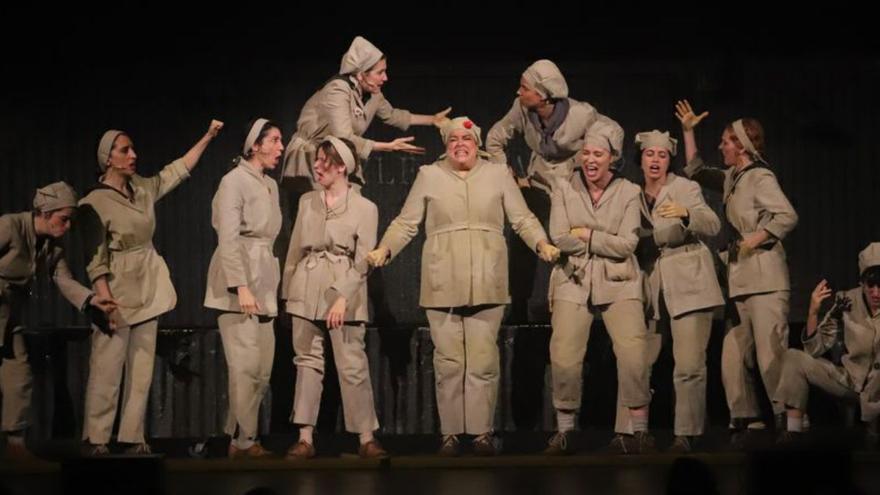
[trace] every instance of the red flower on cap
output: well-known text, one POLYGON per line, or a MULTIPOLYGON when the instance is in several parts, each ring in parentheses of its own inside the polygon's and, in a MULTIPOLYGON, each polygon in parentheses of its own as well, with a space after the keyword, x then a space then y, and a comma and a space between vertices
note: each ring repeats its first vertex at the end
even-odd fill
POLYGON ((467 129, 471 129, 473 126, 474 125, 472 121, 468 120, 465 120, 462 125, 467 129))

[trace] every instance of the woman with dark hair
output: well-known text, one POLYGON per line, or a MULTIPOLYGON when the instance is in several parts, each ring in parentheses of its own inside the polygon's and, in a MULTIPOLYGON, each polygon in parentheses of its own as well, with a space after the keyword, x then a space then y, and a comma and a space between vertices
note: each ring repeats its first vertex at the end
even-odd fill
POLYGON ((31 211, 0 215, 0 394, 2 405, 0 412, 0 430, 6 435, 6 446, 1 457, 7 460, 25 460, 33 457, 25 445, 25 434, 31 422, 29 415, 33 385, 33 379, 24 335, 20 332, 29 300, 41 298, 31 298, 31 286, 41 275, 51 278, 61 293, 73 306, 90 316, 91 320, 106 323, 106 315, 116 309, 116 302, 109 298, 96 295, 73 278, 65 258, 62 239, 70 227, 77 203, 76 192, 64 182, 57 182, 37 189, 31 211))
POLYGON ((581 167, 569 177, 556 179, 551 196, 550 236, 563 253, 553 270, 548 295, 552 308, 550 351, 553 404, 556 411, 557 431, 549 440, 545 454, 560 455, 572 452, 567 436, 574 428, 582 400, 583 366, 593 322, 600 314, 610 337, 617 360, 618 403, 622 408, 615 436, 607 450, 614 453, 646 453, 654 450, 654 440, 648 429, 648 417, 651 398, 649 386, 648 334, 644 318, 642 276, 635 253, 640 225, 640 188, 617 173, 612 166, 621 156, 624 132, 617 122, 603 116, 585 132, 580 158, 581 167), (625 423, 630 432, 619 427, 625 423))
POLYGON ((367 255, 375 246, 378 220, 377 206, 354 190, 348 179, 360 166, 355 144, 347 139, 328 136, 317 146, 317 157, 313 165, 314 176, 321 190, 308 192, 300 198, 297 216, 290 242, 282 281, 282 299, 286 300, 286 311, 292 315, 294 358, 297 373, 291 422, 300 425, 299 439, 287 452, 286 459, 297 460, 315 457, 313 432, 318 418, 324 372, 324 348, 327 341, 331 343, 340 384, 346 430, 359 435, 361 457, 372 458, 387 455, 372 433, 379 427, 376 415, 365 347, 365 323, 369 320, 366 281, 368 272, 367 255))
POLYGON ((518 179, 521 187, 536 187, 548 193, 555 177, 567 178, 577 166, 576 157, 582 148, 584 136, 589 127, 597 120, 599 114, 591 104, 569 98, 567 82, 559 69, 552 61, 544 59, 535 62, 524 71, 521 77, 516 99, 507 114, 489 130, 486 140, 486 148, 491 160, 500 163, 509 163, 505 151, 510 140, 517 134, 522 135, 531 152, 526 177, 518 179))
MULTIPOLYGON (((674 441, 669 451, 679 453, 691 452, 703 433, 706 419, 706 351, 711 333, 713 308, 725 304, 716 275, 712 254, 700 238, 717 235, 721 222, 704 200, 699 184, 670 171, 670 164, 677 151, 677 141, 664 132, 654 131, 638 133, 635 140, 640 149, 640 158, 644 179, 641 198, 642 202, 643 226, 648 227, 648 235, 641 239, 637 252, 640 266, 648 276, 646 297, 649 317, 650 335, 672 340, 672 352, 674 361, 673 380, 675 395, 674 441)), ((649 349, 653 362, 659 348, 649 349)))
MULTIPOLYGON (((362 137, 375 116, 389 125, 405 131, 412 125, 440 125, 445 121, 449 108, 433 115, 420 115, 392 107, 382 93, 382 88, 388 80, 386 56, 380 50, 364 38, 357 35, 342 58, 338 74, 332 78, 306 102, 301 111, 297 123, 297 129, 287 147, 284 157, 283 177, 302 177, 307 179, 313 188, 321 190, 312 174, 312 166, 315 161, 317 145, 328 135, 347 139, 355 145, 356 153, 362 163, 366 161, 373 151, 398 151, 420 154, 425 150, 412 144, 413 137, 401 137, 388 142, 379 142, 362 137)), ((356 189, 364 184, 363 170, 357 170, 354 184, 356 189)))
POLYGON ((279 125, 261 117, 250 125, 237 166, 223 177, 212 202, 212 225, 217 233, 218 244, 210 263, 204 306, 221 311, 218 322, 229 372, 229 408, 225 432, 233 437, 228 450, 230 458, 258 458, 272 455, 257 441, 259 407, 269 385, 275 346, 273 321, 277 314, 277 291, 280 278, 279 264, 271 249, 281 227, 281 216, 277 183, 267 173, 276 167, 283 151, 282 134, 279 125))
POLYGON ((109 130, 102 136, 97 150, 98 164, 102 174, 97 185, 79 202, 86 242, 87 272, 97 295, 117 300, 119 309, 111 314, 113 332, 92 331, 90 369, 86 391, 83 435, 86 453, 92 455, 109 454, 108 447, 117 410, 118 395, 123 372, 125 377, 118 441, 130 445, 127 453, 148 454, 151 450, 144 437, 145 414, 153 370, 159 316, 173 309, 176 304, 176 295, 167 266, 152 244, 155 227, 155 203, 187 178, 208 145, 223 127, 223 122, 212 121, 207 132, 185 155, 165 166, 156 176, 142 177, 136 173, 136 155, 131 138, 123 131, 109 130))
MULTIPOLYGON (((682 125, 687 163, 685 173, 702 185, 722 192, 725 210, 728 247, 720 256, 727 266, 728 295, 736 311, 728 316, 731 321, 723 342, 721 368, 724 387, 730 412, 734 444, 745 442, 750 429, 763 427, 751 372, 756 362, 766 391, 771 396, 777 388, 782 370, 782 360, 788 346, 788 320, 790 288, 786 256, 781 240, 797 225, 797 214, 781 189, 775 175, 764 160, 764 130, 757 120, 749 118, 739 119, 724 128, 719 146, 726 170, 706 166, 697 151, 694 128, 709 112, 696 115, 687 101, 679 101, 676 106, 676 114, 682 125)), ((783 404, 773 403, 774 416, 780 417, 784 412, 783 404)))

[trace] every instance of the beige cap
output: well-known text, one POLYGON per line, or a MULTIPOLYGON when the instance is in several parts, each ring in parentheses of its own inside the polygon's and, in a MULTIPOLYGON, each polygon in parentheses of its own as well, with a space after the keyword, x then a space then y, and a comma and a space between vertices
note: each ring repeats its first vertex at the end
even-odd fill
POLYGON ((77 195, 73 188, 64 182, 56 182, 37 189, 33 200, 33 205, 34 209, 44 212, 48 212, 69 207, 75 207, 77 204, 77 195))
POLYGON ((639 145, 641 150, 653 147, 659 147, 667 149, 674 157, 677 152, 677 139, 671 138, 669 132, 661 132, 658 130, 653 130, 651 131, 638 133, 635 138, 635 143, 639 145))
POLYGON ((589 127, 584 137, 584 145, 590 145, 604 148, 609 150, 615 158, 619 158, 621 155, 624 136, 624 130, 617 122, 601 114, 596 122, 589 127))
POLYGON ((366 39, 360 36, 356 36, 347 51, 343 56, 341 60, 339 74, 344 75, 357 73, 366 71, 376 64, 383 57, 383 53, 379 49, 366 39))
POLYGON ((866 270, 871 267, 880 265, 880 242, 872 242, 863 250, 859 254, 858 260, 859 270, 859 276, 863 275, 866 270))
POLYGON ((260 133, 265 125, 265 124, 269 122, 266 118, 257 118, 254 122, 249 131, 246 137, 243 147, 243 155, 247 156, 251 149, 255 144, 260 133))
POLYGON ((568 97, 568 87, 564 77, 556 65, 550 60, 543 59, 535 62, 527 68, 523 75, 523 77, 529 85, 545 98, 558 99, 568 97))
POLYGON ((112 148, 114 143, 118 136, 126 133, 120 130, 108 130, 103 135, 99 143, 97 151, 97 158, 99 167, 102 172, 106 170, 112 148))
POLYGON ((463 129, 471 132, 474 136, 478 148, 482 148, 481 129, 475 123, 465 116, 449 119, 440 129, 441 136, 444 144, 446 144, 449 136, 453 131, 463 129))
POLYGON ((355 172, 357 162, 349 147, 340 139, 334 136, 329 136, 329 135, 324 138, 324 142, 329 142, 333 147, 341 158, 346 167, 346 173, 349 175, 355 172))

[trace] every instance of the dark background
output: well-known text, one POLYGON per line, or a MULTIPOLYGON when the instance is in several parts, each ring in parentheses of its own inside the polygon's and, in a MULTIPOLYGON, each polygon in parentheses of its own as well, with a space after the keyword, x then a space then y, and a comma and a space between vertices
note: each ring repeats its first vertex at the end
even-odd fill
MULTIPOLYGON (((574 5, 529 2, 485 3, 340 4, 240 3, 231 6, 135 3, 49 5, 23 2, 0 7, 2 86, 0 100, 0 213, 28 209, 35 187, 63 179, 83 193, 96 181, 95 148, 104 129, 125 129, 134 139, 141 173, 150 175, 184 152, 204 133, 211 118, 223 120, 227 127, 206 152, 191 179, 157 205, 156 247, 168 262, 179 297, 177 309, 159 320, 165 330, 159 344, 148 422, 151 436, 198 436, 218 433, 226 404, 224 366, 216 332, 190 331, 215 327, 215 315, 202 307, 207 267, 217 239, 210 225, 210 202, 217 185, 241 146, 246 121, 261 115, 281 122, 286 140, 292 134, 301 106, 338 68, 339 59, 355 34, 366 36, 388 55, 390 80, 383 92, 395 106, 429 114, 451 105, 454 115, 470 115, 486 132, 511 106, 521 72, 537 58, 552 58, 567 76, 571 97, 587 101, 622 124, 627 134, 627 176, 639 177, 633 135, 656 127, 679 133, 673 104, 687 97, 698 111, 710 110, 697 135, 704 157, 717 162, 716 148, 723 126, 742 115, 761 119, 767 134, 767 157, 799 215, 801 223, 785 241, 792 278, 792 341, 796 340, 812 286, 823 276, 838 290, 857 284, 856 255, 869 241, 880 240, 880 227, 875 217, 880 165, 878 158, 880 58, 872 13, 827 4, 812 10, 801 5, 776 15, 768 5, 722 2, 696 8, 678 2, 649 8, 629 3, 593 2, 574 5)), ((395 262, 370 280, 380 328, 369 331, 368 348, 380 420, 386 433, 436 432, 430 343, 418 304, 420 236, 395 262)), ((553 429, 547 370, 548 329, 505 327, 500 335, 503 369, 498 426, 502 429, 553 429)), ((77 436, 89 344, 80 331, 70 345, 47 334, 31 354, 39 380, 40 436, 77 436)), ((419 126, 403 134, 375 122, 366 137, 382 140, 409 134, 429 150, 423 158, 377 153, 366 166, 366 195, 379 205, 381 233, 400 208, 419 164, 432 162, 442 151, 436 130, 419 126)), ((610 427, 613 420, 614 358, 605 332, 594 332, 587 361, 584 423, 610 427)), ((546 290, 540 279, 530 295, 535 260, 511 237, 512 290, 518 302, 508 322, 547 323, 539 307, 546 290)), ((270 412, 273 431, 287 431, 292 385, 288 321, 279 320, 270 412)), ((38 287, 36 304, 31 304, 31 327, 81 325, 85 322, 49 287, 38 287)), ((727 424, 717 365, 723 324, 717 321, 710 347, 709 413, 712 424, 727 424)), ((339 428, 339 402, 330 368, 321 428, 339 428)), ((671 383, 656 396, 651 422, 671 426, 671 383)), ((75 230, 67 239, 70 262, 83 279, 83 253, 75 230)), ((524 170, 529 153, 520 139, 508 154, 515 169, 524 170)), ((654 374, 668 383, 671 359, 665 355, 654 374)), ((718 211, 719 195, 706 194, 718 211)))
MULTIPOLYGON (((699 145, 707 159, 717 159, 715 148, 724 125, 741 116, 756 116, 766 127, 769 160, 800 217, 800 224, 785 242, 790 257, 793 291, 791 320, 802 320, 810 290, 822 276, 838 289, 856 284, 856 253, 878 235, 873 195, 878 188, 878 87, 880 71, 876 39, 865 12, 803 11, 772 17, 764 11, 747 14, 725 5, 717 13, 703 10, 656 10, 600 4, 578 6, 422 4, 409 7, 320 5, 157 6, 137 3, 87 7, 27 5, 4 7, 4 89, 0 101, 0 212, 29 208, 34 187, 64 179, 82 193, 95 183, 95 145, 106 128, 124 129, 134 138, 141 174, 149 174, 185 152, 202 134, 211 118, 223 120, 227 127, 204 155, 192 178, 159 204, 155 243, 169 264, 179 296, 177 309, 162 319, 162 327, 213 327, 215 317, 201 307, 207 266, 216 241, 210 225, 210 201, 218 183, 242 142, 245 122, 258 115, 281 121, 286 139, 293 133, 301 104, 335 72, 340 58, 355 34, 363 34, 388 55, 390 80, 384 94, 397 107, 430 114, 451 104, 454 115, 469 115, 486 131, 510 108, 521 72, 536 58, 552 58, 566 74, 571 94, 620 122, 627 132, 628 175, 639 176, 631 139, 635 132, 656 128, 679 132, 672 103, 681 97, 712 113, 698 130, 699 145)), ((435 160, 442 148, 434 128, 416 127, 403 134, 376 121, 366 136, 382 140, 410 134, 429 150, 424 158, 376 153, 366 166, 368 179, 365 195, 380 205, 380 233, 399 210, 417 166, 435 160)), ((420 239, 383 273, 385 296, 392 320, 404 324, 424 321, 417 304, 420 239)), ((71 308, 49 295, 36 317, 39 325, 78 322, 71 308)), ((75 231, 68 241, 71 261, 81 275, 84 262, 75 231)), ((509 155, 515 168, 524 168, 529 154, 519 140, 509 155)), ((707 195, 717 208, 718 195, 707 195)))

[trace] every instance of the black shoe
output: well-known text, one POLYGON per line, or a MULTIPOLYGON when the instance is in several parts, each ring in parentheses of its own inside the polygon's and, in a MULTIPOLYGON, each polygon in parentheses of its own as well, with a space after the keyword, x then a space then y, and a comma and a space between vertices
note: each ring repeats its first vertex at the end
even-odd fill
POLYGON ((801 432, 796 432, 784 430, 777 435, 775 443, 778 447, 790 448, 803 446, 805 438, 804 434, 801 432))

